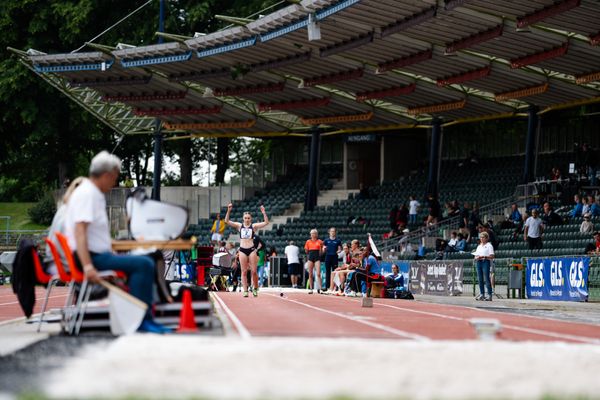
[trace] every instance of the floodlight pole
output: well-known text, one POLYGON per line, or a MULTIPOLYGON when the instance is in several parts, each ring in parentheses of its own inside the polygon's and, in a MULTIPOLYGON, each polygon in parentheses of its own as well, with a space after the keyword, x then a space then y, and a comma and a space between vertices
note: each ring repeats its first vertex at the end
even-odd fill
POLYGON ((537 156, 536 142, 538 131, 539 118, 537 113, 539 109, 535 106, 531 105, 528 109, 528 128, 526 140, 526 145, 525 162, 522 183, 525 184, 534 180, 535 171, 534 170, 535 160, 537 156))
MULTIPOLYGON (((153 179, 153 184, 151 198, 155 200, 160 200, 161 173, 162 171, 162 143, 161 120, 156 117, 155 123, 153 156, 154 160, 153 179)), ((159 23, 159 32, 164 32, 164 19, 165 15, 164 0, 160 0, 159 23)), ((157 39, 159 44, 163 43, 164 39, 160 34, 157 39)))
POLYGON ((432 129, 431 136, 429 160, 429 166, 427 186, 427 191, 426 195, 433 195, 437 200, 439 193, 439 178, 441 154, 442 133, 441 120, 435 116, 431 123, 432 129))
POLYGON ((318 189, 317 180, 318 182, 320 151, 320 130, 318 126, 313 126, 311 129, 311 142, 309 164, 309 173, 308 188, 305 201, 305 211, 313 211, 317 203, 318 189))

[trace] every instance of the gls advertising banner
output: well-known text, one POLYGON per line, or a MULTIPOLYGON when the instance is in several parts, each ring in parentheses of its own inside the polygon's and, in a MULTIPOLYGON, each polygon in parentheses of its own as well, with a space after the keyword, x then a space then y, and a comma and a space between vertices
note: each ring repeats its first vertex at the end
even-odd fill
POLYGON ((529 259, 527 263, 526 289, 527 297, 531 299, 568 301, 586 301, 588 297, 588 275, 590 259, 587 257, 579 257, 575 258, 559 258, 537 259, 529 259))

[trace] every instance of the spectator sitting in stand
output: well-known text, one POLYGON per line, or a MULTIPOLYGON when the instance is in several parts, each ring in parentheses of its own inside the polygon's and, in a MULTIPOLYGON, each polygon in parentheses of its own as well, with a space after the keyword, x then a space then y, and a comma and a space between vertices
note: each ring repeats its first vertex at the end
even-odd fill
POLYGON ((562 218, 555 212, 549 202, 545 202, 543 206, 543 212, 541 218, 545 226, 553 226, 562 224, 563 222, 562 218))
POLYGON ((279 237, 282 237, 284 233, 284 228, 281 224, 280 227, 279 225, 276 231, 276 235, 279 237))
POLYGON ((560 180, 561 178, 561 173, 559 169, 555 167, 551 169, 550 180, 555 181, 560 180))
POLYGON ((469 231, 469 235, 466 241, 470 241, 472 237, 477 237, 478 233, 478 229, 477 231, 478 226, 482 224, 482 223, 479 216, 479 206, 475 203, 472 210, 471 209, 470 216, 468 225, 469 231))
POLYGON ((583 205, 581 202, 580 197, 577 193, 575 196, 574 194, 574 200, 575 204, 573 210, 571 210, 570 215, 573 219, 582 215, 583 205))
POLYGON ((358 199, 360 199, 365 200, 370 198, 370 194, 368 188, 364 187, 364 186, 362 182, 359 185, 359 190, 358 199))
POLYGON ((441 209, 439 201, 436 199, 434 195, 430 194, 428 197, 429 213, 426 223, 427 226, 437 223, 441 218, 441 209))
POLYGON ((584 214, 583 219, 583 221, 580 226, 580 233, 590 233, 594 232, 594 225, 591 221, 591 216, 588 212, 588 214, 584 214))
POLYGON ((468 236, 469 232, 468 227, 470 216, 470 206, 468 202, 464 202, 463 208, 460 214, 459 228, 459 232, 463 234, 468 236))
POLYGON ((587 254, 596 255, 600 254, 600 232, 596 231, 593 235, 594 242, 589 244, 586 247, 586 252, 587 254))
POLYGON ((523 223, 523 218, 520 212, 516 203, 511 204, 511 213, 509 216, 508 221, 512 223, 512 227, 516 227, 521 224, 523 223))
POLYGON ((408 223, 409 211, 409 210, 405 203, 404 203, 398 212, 397 223, 397 227, 398 231, 405 229, 408 223))
POLYGON ((445 202, 444 204, 444 208, 442 212, 442 216, 441 220, 444 220, 450 217, 451 211, 451 203, 449 202, 445 202))
POLYGON ((595 197, 591 196, 592 201, 591 210, 592 217, 596 217, 600 216, 600 197, 599 197, 595 199, 593 198, 595 197))
POLYGON ((451 231, 451 237, 447 244, 447 248, 451 248, 452 250, 449 251, 454 251, 455 247, 458 242, 457 232, 453 231, 452 233, 451 231))
POLYGON ((501 228, 504 229, 515 228, 520 227, 523 221, 522 215, 521 214, 516 203, 511 204, 511 213, 508 215, 506 220, 501 224, 501 228))
POLYGON ((481 224, 478 227, 479 238, 481 235, 481 233, 486 232, 488 235, 488 241, 496 251, 499 247, 499 242, 495 233, 487 224, 481 224))
POLYGON ((584 254, 587 255, 595 255, 596 246, 595 242, 589 242, 591 243, 587 243, 585 248, 584 250, 584 254))
POLYGON ((414 257, 415 253, 413 246, 409 241, 400 244, 400 255, 405 258, 410 258, 414 257))
POLYGON ((444 250, 444 258, 447 258, 448 254, 453 252, 457 252, 456 247, 458 240, 457 232, 453 231, 451 234, 451 237, 449 241, 448 241, 444 250))
POLYGON ((436 239, 436 244, 435 248, 436 252, 435 253, 435 260, 443 260, 445 255, 445 250, 447 247, 448 242, 446 240, 442 239, 436 239))
POLYGON ((592 148, 588 143, 584 143, 582 149, 582 157, 584 172, 588 177, 590 181, 590 186, 596 186, 596 179, 597 157, 596 150, 592 148))
POLYGON ((449 210, 448 217, 452 218, 460 215, 462 213, 461 212, 459 204, 457 200, 453 200, 450 204, 450 208, 449 210))
POLYGON ((586 214, 590 213, 591 209, 591 205, 588 200, 588 197, 586 196, 582 196, 581 199, 582 207, 581 214, 582 216, 586 214))
POLYGON ((455 247, 456 251, 460 253, 468 251, 467 250, 467 242, 465 239, 463 234, 459 233, 457 239, 457 243, 455 247))

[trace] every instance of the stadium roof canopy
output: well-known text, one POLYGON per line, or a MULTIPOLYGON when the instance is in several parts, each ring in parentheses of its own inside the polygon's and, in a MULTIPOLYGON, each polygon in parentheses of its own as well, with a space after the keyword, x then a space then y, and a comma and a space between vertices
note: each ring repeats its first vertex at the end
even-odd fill
POLYGON ((542 112, 600 101, 600 3, 596 0, 303 0, 252 22, 206 35, 162 44, 114 50, 97 46, 101 51, 48 55, 37 51, 19 52, 24 63, 117 131, 126 134, 153 132, 155 118, 161 118, 163 133, 205 136, 266 136, 302 134, 307 127, 320 126, 332 133, 410 128, 423 125, 436 116, 448 123, 515 116, 533 104, 542 112), (310 41, 307 32, 315 25, 319 27, 321 39, 310 41))

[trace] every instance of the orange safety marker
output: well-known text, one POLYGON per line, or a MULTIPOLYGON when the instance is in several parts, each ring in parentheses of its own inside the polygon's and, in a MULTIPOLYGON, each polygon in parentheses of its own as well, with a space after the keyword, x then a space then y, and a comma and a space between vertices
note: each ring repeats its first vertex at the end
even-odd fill
POLYGON ((183 298, 182 307, 180 314, 180 319, 179 326, 177 330, 178 333, 187 333, 194 332, 198 330, 195 320, 194 311, 192 307, 192 299, 190 290, 185 290, 183 294, 183 298))

